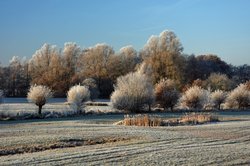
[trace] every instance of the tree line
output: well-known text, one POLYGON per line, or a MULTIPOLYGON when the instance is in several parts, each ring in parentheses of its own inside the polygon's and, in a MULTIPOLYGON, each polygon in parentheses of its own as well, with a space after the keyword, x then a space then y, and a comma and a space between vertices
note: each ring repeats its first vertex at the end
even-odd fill
POLYGON ((70 87, 79 84, 84 85, 90 79, 94 80, 100 98, 109 98, 111 94, 114 90, 114 86, 117 82, 117 78, 126 74, 137 71, 140 66, 145 74, 149 75, 154 86, 165 78, 173 80, 179 92, 183 92, 192 86, 196 85, 203 88, 214 90, 221 89, 219 90, 228 91, 233 89, 238 85, 247 81, 250 79, 250 65, 233 66, 222 60, 219 56, 211 54, 205 55, 188 55, 183 52, 183 46, 173 31, 164 31, 157 36, 151 36, 141 50, 137 51, 131 46, 126 46, 115 52, 111 45, 103 44, 98 44, 89 48, 82 48, 75 43, 65 43, 64 48, 59 48, 53 45, 45 44, 33 54, 31 59, 25 60, 15 56, 11 59, 8 66, 0 66, 0 88, 6 97, 26 97, 30 86, 35 85, 44 85, 53 90, 55 97, 65 97, 70 87))

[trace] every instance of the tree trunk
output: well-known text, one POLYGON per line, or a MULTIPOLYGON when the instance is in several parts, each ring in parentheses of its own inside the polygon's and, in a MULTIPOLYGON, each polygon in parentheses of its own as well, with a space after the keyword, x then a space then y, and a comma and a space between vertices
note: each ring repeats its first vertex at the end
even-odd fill
POLYGON ((39 105, 39 107, 38 114, 41 115, 42 107, 42 105, 39 105))

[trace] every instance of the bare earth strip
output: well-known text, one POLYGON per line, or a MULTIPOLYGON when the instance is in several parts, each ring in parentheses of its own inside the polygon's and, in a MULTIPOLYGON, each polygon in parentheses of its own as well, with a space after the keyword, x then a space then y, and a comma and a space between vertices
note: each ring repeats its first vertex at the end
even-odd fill
POLYGON ((60 121, 50 121, 30 122, 30 121, 19 123, 4 123, 0 124, 0 151, 3 155, 0 155, 0 165, 250 165, 250 120, 230 122, 222 122, 218 123, 194 126, 160 127, 153 127, 149 128, 145 127, 123 126, 117 126, 110 124, 93 124, 88 123, 84 120, 64 120, 60 121), (2 152, 12 150, 13 154, 7 155, 2 152), (17 148, 21 151, 15 154, 17 148))

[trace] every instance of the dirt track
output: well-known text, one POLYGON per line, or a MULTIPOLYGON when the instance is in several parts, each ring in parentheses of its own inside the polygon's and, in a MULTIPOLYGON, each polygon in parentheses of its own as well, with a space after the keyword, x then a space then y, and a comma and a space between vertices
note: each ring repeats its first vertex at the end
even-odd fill
POLYGON ((0 124, 0 152, 13 150, 11 155, 4 155, 0 156, 0 165, 60 165, 64 164, 89 165, 250 165, 250 121, 225 122, 219 123, 194 126, 162 127, 149 128, 141 127, 135 127, 115 126, 111 124, 90 124, 89 121, 78 119, 80 120, 43 121, 39 122, 25 121, 20 123, 16 122, 6 123, 0 124), (18 149, 20 153, 13 154, 18 149), (63 142, 70 146, 64 146, 63 142), (58 147, 52 145, 60 145, 58 147), (24 149, 32 149, 29 151, 24 149))

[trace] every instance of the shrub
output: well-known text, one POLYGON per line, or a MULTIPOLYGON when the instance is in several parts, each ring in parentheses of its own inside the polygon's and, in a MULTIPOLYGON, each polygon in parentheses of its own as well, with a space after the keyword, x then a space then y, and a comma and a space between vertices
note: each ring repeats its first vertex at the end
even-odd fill
POLYGON ((171 108, 169 109, 173 110, 173 107, 177 104, 179 96, 179 94, 175 87, 175 84, 173 80, 169 79, 163 79, 158 83, 156 84, 155 88, 155 92, 156 102, 160 104, 164 109, 171 108))
POLYGON ((221 104, 225 102, 227 95, 227 93, 221 90, 217 90, 211 93, 211 98, 212 102, 214 105, 214 107, 219 109, 220 111, 221 107, 221 104))
POLYGON ((231 80, 230 80, 226 74, 214 73, 212 73, 205 82, 206 82, 207 86, 207 87, 211 88, 212 91, 214 91, 218 89, 221 90, 226 91, 231 90, 232 84, 233 84, 231 80))
POLYGON ((126 110, 132 112, 139 112, 144 110, 145 106, 149 106, 149 109, 154 100, 154 96, 152 83, 151 83, 148 78, 145 74, 141 74, 138 72, 134 72, 136 73, 130 73, 124 76, 122 76, 118 77, 116 86, 115 87, 115 91, 112 93, 111 97, 111 101, 114 108, 122 110, 126 110))
POLYGON ((163 124, 163 122, 161 118, 157 116, 152 116, 151 114, 151 116, 146 114, 144 115, 140 114, 138 115, 126 115, 124 116, 123 125, 130 126, 162 126, 163 124))
POLYGON ((100 93, 97 85, 95 80, 92 78, 88 78, 84 80, 83 83, 84 86, 88 87, 88 88, 90 92, 90 98, 92 102, 93 100, 98 98, 100 93))
POLYGON ((74 107, 75 105, 75 111, 79 113, 82 113, 82 107, 83 103, 89 100, 90 98, 90 93, 89 89, 86 86, 76 85, 72 87, 71 87, 67 94, 67 100, 71 105, 72 103, 74 107))
POLYGON ((34 85, 30 87, 27 97, 29 101, 34 103, 39 107, 38 114, 41 115, 42 107, 46 104, 47 100, 53 96, 52 90, 47 87, 42 85, 34 85))
POLYGON ((249 107, 250 103, 250 91, 248 89, 247 84, 241 84, 239 85, 235 88, 235 89, 230 92, 226 100, 226 102, 225 104, 227 108, 231 108, 242 109, 249 107))
POLYGON ((208 101, 208 94, 206 90, 202 89, 203 88, 196 86, 192 86, 194 87, 190 87, 187 91, 186 90, 180 99, 179 101, 180 103, 181 108, 192 109, 201 109, 205 106, 208 101))

